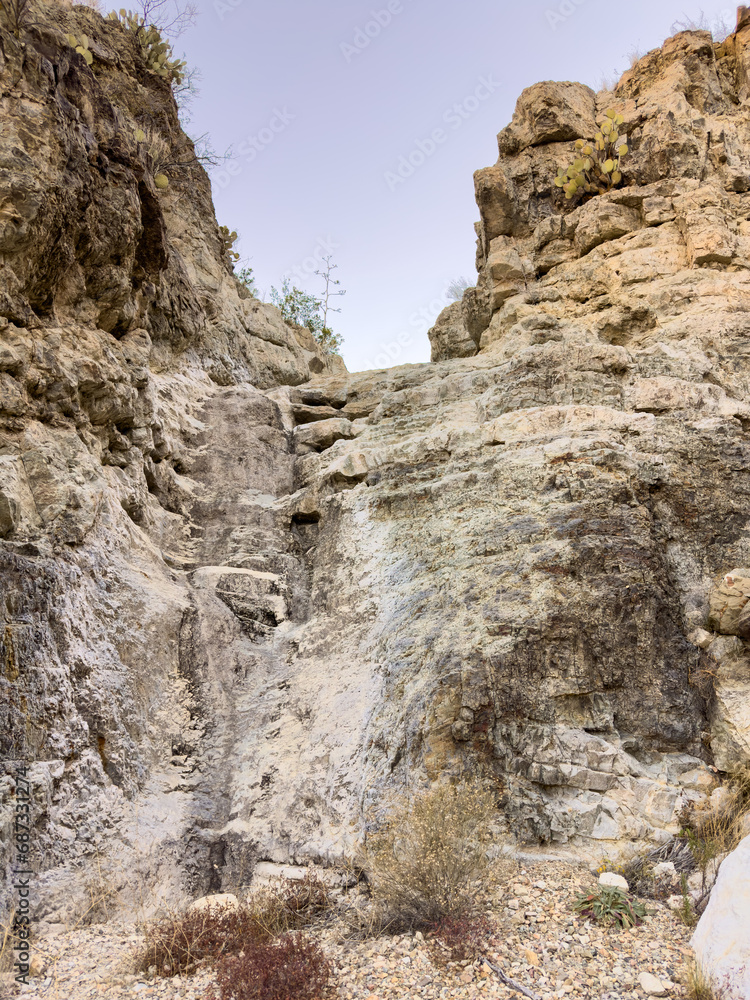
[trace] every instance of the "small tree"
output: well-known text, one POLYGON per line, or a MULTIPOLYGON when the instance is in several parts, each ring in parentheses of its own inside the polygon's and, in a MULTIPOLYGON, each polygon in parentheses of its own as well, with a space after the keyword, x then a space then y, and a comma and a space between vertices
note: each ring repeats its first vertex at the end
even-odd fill
POLYGON ((243 267, 235 275, 239 283, 245 287, 252 297, 257 297, 258 294, 252 267, 243 267))
POLYGON ((323 325, 320 313, 321 300, 291 285, 289 278, 285 277, 282 281, 281 291, 272 286, 270 295, 272 303, 280 309, 284 321, 293 325, 306 327, 314 334, 322 329, 323 325))
POLYGON ((290 324, 306 327, 310 330, 319 346, 327 353, 337 353, 343 340, 325 325, 321 311, 323 300, 292 286, 288 278, 283 278, 280 291, 272 286, 270 295, 271 301, 280 309, 283 319, 290 324))
POLYGON ((342 296, 346 294, 346 290, 332 291, 332 286, 339 286, 341 281, 332 277, 332 271, 337 269, 338 265, 330 263, 333 255, 329 254, 323 258, 325 266, 324 270, 318 270, 313 273, 323 278, 324 284, 324 291, 320 301, 323 315, 322 318, 323 330, 328 329, 328 312, 341 312, 341 308, 335 308, 330 305, 330 298, 338 296, 342 296))

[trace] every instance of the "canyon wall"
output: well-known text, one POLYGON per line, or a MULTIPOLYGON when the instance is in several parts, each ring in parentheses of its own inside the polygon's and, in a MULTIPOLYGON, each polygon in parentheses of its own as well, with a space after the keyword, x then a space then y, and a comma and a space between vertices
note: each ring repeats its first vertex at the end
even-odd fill
POLYGON ((349 855, 392 796, 442 778, 479 774, 498 791, 497 842, 589 857, 671 837, 688 808, 705 808, 722 772, 750 758, 746 605, 750 592, 747 320, 750 256, 750 123, 747 112, 750 27, 716 46, 706 32, 682 32, 642 59, 609 94, 577 84, 540 83, 521 94, 512 123, 499 134, 499 163, 477 173, 478 282, 431 330, 434 362, 354 375, 235 280, 211 207, 209 182, 179 126, 169 85, 145 69, 126 30, 86 9, 42 4, 37 25, 2 36, 0 171, 0 549, 3 844, 9 841, 14 761, 32 765, 42 916, 85 907, 85 871, 103 871, 124 903, 144 887, 170 898, 245 885, 257 860, 335 860, 349 855), (629 147, 622 187, 579 204, 567 204, 552 180, 607 107, 622 113, 629 147), (179 162, 165 191, 154 187, 156 135, 179 162), (66 31, 91 37, 92 67, 69 47, 66 31))

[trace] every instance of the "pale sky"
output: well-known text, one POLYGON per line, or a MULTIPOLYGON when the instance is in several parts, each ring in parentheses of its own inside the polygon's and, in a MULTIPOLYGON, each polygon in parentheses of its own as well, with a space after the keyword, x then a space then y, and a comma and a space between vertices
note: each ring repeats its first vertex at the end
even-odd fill
POLYGON ((734 26, 735 8, 724 3, 653 0, 564 0, 509 3, 486 0, 327 0, 326 4, 300 0, 199 0, 198 22, 175 42, 175 52, 203 74, 188 131, 194 138, 206 131, 219 154, 232 147, 233 159, 210 171, 218 221, 239 233, 240 265, 252 266, 263 298, 287 276, 306 291, 320 293, 320 279, 313 274, 322 255, 331 251, 345 295, 335 303, 343 308, 330 325, 344 338, 342 354, 350 371, 429 360, 427 329, 445 303, 447 285, 459 276, 475 281, 473 171, 497 161, 497 133, 509 122, 521 89, 541 80, 578 80, 598 89, 603 77, 615 77, 629 67, 632 50, 646 52, 674 33, 676 20, 721 17, 734 26))

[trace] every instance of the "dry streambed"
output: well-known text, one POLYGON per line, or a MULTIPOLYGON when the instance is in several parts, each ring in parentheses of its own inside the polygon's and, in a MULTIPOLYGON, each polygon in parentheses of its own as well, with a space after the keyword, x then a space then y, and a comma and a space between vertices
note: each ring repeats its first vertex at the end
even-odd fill
MULTIPOLYGON (((577 917, 570 908, 577 893, 594 886, 596 879, 588 870, 557 861, 523 865, 505 863, 482 901, 486 912, 498 930, 485 956, 511 978, 541 998, 568 997, 602 1000, 647 997, 640 978, 646 972, 663 981, 667 997, 686 998, 682 980, 691 933, 663 903, 648 900, 649 915, 639 927, 628 930, 605 928, 577 917)), ((434 959, 434 947, 419 933, 358 940, 353 937, 343 906, 308 931, 320 944, 334 967, 332 997, 344 1000, 378 1000, 450 997, 462 998, 522 996, 500 982, 494 971, 482 960, 444 965, 434 959)), ((207 968, 190 977, 151 979, 133 973, 133 953, 143 939, 131 927, 114 922, 46 935, 38 947, 43 973, 19 989, 5 979, 4 996, 20 995, 29 1000, 85 1000, 97 997, 118 998, 157 997, 167 1000, 200 1000, 213 976, 207 968)))

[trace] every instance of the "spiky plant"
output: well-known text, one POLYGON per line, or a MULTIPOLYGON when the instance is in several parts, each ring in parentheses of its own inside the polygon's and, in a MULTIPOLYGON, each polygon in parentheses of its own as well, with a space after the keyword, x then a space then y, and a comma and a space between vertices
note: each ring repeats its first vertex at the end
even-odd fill
POLYGON ((623 928, 634 927, 647 913, 645 906, 629 894, 616 886, 600 885, 593 891, 588 893, 580 894, 573 903, 573 909, 582 916, 593 918, 599 923, 606 924, 616 924, 623 928))
POLYGON ((629 151, 626 140, 619 132, 619 128, 624 122, 623 116, 609 108, 602 119, 598 122, 599 130, 592 141, 587 142, 579 138, 575 144, 576 158, 567 169, 560 168, 554 182, 555 186, 563 190, 568 201, 580 194, 597 195, 615 187, 622 182, 621 160, 629 151))

